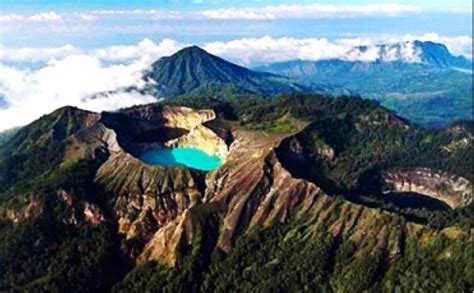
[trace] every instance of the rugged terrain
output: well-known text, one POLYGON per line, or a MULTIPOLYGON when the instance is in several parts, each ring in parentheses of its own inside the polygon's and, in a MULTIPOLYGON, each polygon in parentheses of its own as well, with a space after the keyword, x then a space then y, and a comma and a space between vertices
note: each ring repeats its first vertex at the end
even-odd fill
POLYGON ((328 98, 317 95, 288 95, 269 100, 246 98, 224 100, 191 98, 130 108, 114 113, 93 113, 70 107, 62 108, 21 129, 0 148, 0 261, 10 265, 0 267, 0 287, 2 291, 84 291, 216 291, 221 292, 259 290, 284 292, 298 290, 317 291, 414 290, 464 291, 473 289, 472 236, 472 130, 461 124, 439 131, 427 130, 411 125, 377 104, 357 98, 328 98), (220 157, 224 163, 217 170, 206 172, 180 167, 149 166, 137 159, 139 153, 151 147, 193 146, 220 157))
POLYGON ((148 69, 143 78, 149 83, 144 91, 160 98, 175 98, 181 96, 207 96, 251 95, 274 96, 282 93, 297 92, 328 92, 336 91, 336 87, 332 87, 323 84, 301 83, 290 78, 274 74, 262 72, 256 72, 241 66, 232 63, 211 54, 196 46, 192 46, 183 49, 168 57, 164 57, 158 60, 148 69))
POLYGON ((370 50, 377 50, 381 58, 368 62, 333 59, 329 60, 310 61, 298 60, 271 64, 257 68, 255 70, 274 73, 298 80, 302 83, 308 82, 328 84, 335 87, 341 86, 363 97, 379 101, 385 106, 415 123, 431 127, 445 127, 457 120, 472 120, 472 61, 460 56, 455 56, 443 45, 438 43, 414 41, 400 44, 384 45, 375 48, 363 47, 355 48, 355 53, 370 50), (408 50, 413 52, 412 60, 403 60, 408 50))

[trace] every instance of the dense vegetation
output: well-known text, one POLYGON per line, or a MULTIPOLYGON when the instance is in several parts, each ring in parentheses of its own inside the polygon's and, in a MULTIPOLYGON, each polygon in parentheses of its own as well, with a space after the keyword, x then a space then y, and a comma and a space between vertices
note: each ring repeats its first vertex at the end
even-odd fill
MULTIPOLYGON (((307 125, 296 137, 307 155, 304 163, 294 163, 283 144, 277 151, 278 158, 293 175, 314 182, 335 199, 335 209, 329 216, 338 218, 340 205, 347 204, 347 200, 375 208, 376 215, 383 215, 386 209, 394 214, 390 224, 393 230, 407 236, 399 256, 392 256, 386 247, 378 247, 372 237, 359 246, 350 239, 330 233, 324 225, 313 225, 297 220, 271 227, 257 227, 251 232, 238 235, 230 251, 226 252, 215 249, 217 235, 206 233, 194 237, 191 246, 183 243, 177 265, 173 268, 150 262, 132 268, 120 250, 124 240, 117 233, 117 223, 111 221, 96 226, 85 223, 83 210, 86 201, 100 207, 103 212, 110 212, 110 196, 92 179, 97 166, 94 161, 63 162, 68 136, 84 129, 85 114, 70 108, 61 109, 22 129, 0 147, 0 263, 9 265, 0 265, 0 291, 50 291, 185 292, 274 291, 281 292, 304 291, 341 292, 370 290, 374 292, 423 291, 463 292, 473 288, 472 243, 455 236, 449 237, 436 230, 450 226, 460 227, 461 231, 469 231, 472 226, 473 206, 449 211, 401 206, 378 197, 377 175, 380 170, 414 167, 425 167, 449 172, 473 180, 472 145, 466 146, 459 142, 472 132, 472 122, 456 124, 456 129, 428 130, 410 125, 376 103, 358 98, 344 97, 335 99, 316 95, 299 95, 293 94, 270 99, 255 97, 233 97, 226 99, 188 97, 155 105, 182 105, 198 108, 213 108, 224 123, 267 135, 279 134, 294 130, 293 122, 307 125), (403 226, 409 221, 415 221, 436 228, 418 237, 405 233, 403 226), (40 202, 42 210, 37 217, 22 217, 26 203, 30 204, 34 200, 40 202), (327 159, 316 151, 323 146, 334 149, 336 160, 327 159), (60 189, 72 196, 72 205, 68 204, 57 195, 60 189), (6 214, 14 210, 17 222, 6 214)), ((202 231, 216 231, 215 227, 221 226, 216 217, 202 231)))
POLYGON ((0 218, 0 263, 8 265, 0 265, 0 291, 17 291, 40 292, 60 291, 77 292, 107 290, 126 267, 121 261, 118 245, 118 239, 112 226, 102 226, 92 227, 82 224, 74 224, 77 220, 81 223, 84 200, 103 206, 105 198, 103 193, 91 180, 91 166, 85 162, 81 162, 67 169, 53 168, 46 176, 35 178, 28 182, 20 181, 14 188, 0 195, 3 201, 7 200, 0 209, 0 215, 8 211, 17 211, 18 222, 0 218), (41 211, 38 217, 25 218, 21 216, 25 201, 30 203, 36 201, 41 211), (72 206, 69 206, 57 196, 60 189, 74 196, 72 206), (18 193, 27 189, 28 193, 18 193))
POLYGON ((211 95, 217 97, 226 97, 240 95, 250 95, 255 94, 265 96, 274 96, 278 94, 292 92, 337 92, 338 88, 326 85, 309 83, 304 84, 283 76, 253 71, 210 54, 198 47, 194 46, 185 48, 171 56, 162 58, 154 63, 144 76, 145 79, 155 81, 146 87, 145 92, 160 98, 174 98, 184 96, 200 97, 206 95, 211 95))
POLYGON ((284 95, 270 100, 264 100, 260 98, 236 97, 225 100, 189 98, 165 103, 172 104, 180 104, 198 108, 212 108, 223 117, 235 121, 241 127, 262 131, 268 134, 281 127, 288 131, 292 124, 286 119, 281 119, 289 116, 299 120, 311 121, 304 131, 296 136, 309 156, 303 161, 296 161, 288 157, 284 150, 277 152, 281 160, 294 175, 314 182, 329 194, 342 195, 352 201, 401 213, 411 220, 438 228, 460 221, 467 225, 474 225, 471 216, 474 208, 472 205, 459 210, 429 211, 429 199, 420 199, 412 205, 403 205, 404 200, 395 198, 391 201, 381 195, 381 183, 377 181, 380 171, 424 167, 464 177, 472 182, 474 180, 472 146, 458 148, 457 143, 472 134, 472 122, 457 123, 461 131, 427 129, 411 125, 374 102, 355 97, 342 97, 334 99, 316 95, 284 95), (317 148, 328 147, 334 149, 337 160, 328 160, 317 154, 317 148), (445 146, 449 146, 454 150, 446 151, 445 146))
POLYGON ((85 201, 104 206, 104 194, 100 187, 91 182, 96 165, 92 162, 80 161, 62 165, 66 143, 65 138, 85 127, 85 112, 77 111, 72 108, 62 108, 19 130, 0 147, 0 264, 0 291, 18 291, 41 292, 59 291, 78 292, 104 290, 111 287, 126 265, 118 263, 121 259, 117 245, 119 240, 113 226, 100 226, 93 228, 81 223, 85 201), (58 197, 58 190, 63 190, 72 196, 72 207, 68 205, 58 197), (33 209, 29 213, 25 209, 25 205, 32 205, 33 209), (13 215, 17 220, 13 222, 8 214, 13 215))
MULTIPOLYGON (((382 248, 373 247, 369 240, 363 248, 358 248, 349 240, 335 237, 321 226, 317 228, 307 226, 302 223, 294 222, 292 224, 263 229, 259 228, 240 237, 228 254, 218 250, 214 251, 209 262, 202 261, 192 262, 192 256, 185 256, 177 267, 171 268, 151 263, 136 268, 120 283, 115 287, 115 291, 120 292, 141 291, 184 292, 191 290, 195 292, 359 292, 366 290, 373 292, 440 291, 447 292, 464 292, 474 286, 470 277, 474 272, 474 268, 471 258, 474 252, 471 244, 446 237, 426 238, 427 243, 421 246, 416 240, 408 239, 403 257, 395 259, 389 267, 386 262, 388 252, 382 248), (450 255, 442 259, 432 257, 441 253, 448 250, 450 255), (205 277, 195 278, 197 273, 205 277)), ((401 222, 394 221, 392 229, 400 229, 401 222)), ((198 244, 194 244, 194 249, 199 249, 198 244)))
POLYGON ((395 111, 400 115, 416 123, 435 128, 445 127, 454 121, 462 119, 472 119, 472 74, 451 69, 449 65, 441 67, 436 64, 417 64, 401 62, 352 62, 336 60, 325 60, 321 61, 292 61, 268 66, 260 69, 300 80, 304 83, 325 83, 335 85, 342 85, 353 92, 366 98, 379 101, 386 107, 395 111))

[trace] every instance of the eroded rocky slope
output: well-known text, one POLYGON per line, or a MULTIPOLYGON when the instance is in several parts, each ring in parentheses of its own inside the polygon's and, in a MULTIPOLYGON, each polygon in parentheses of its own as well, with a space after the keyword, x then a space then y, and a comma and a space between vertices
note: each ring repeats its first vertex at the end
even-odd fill
MULTIPOLYGON (((266 130, 244 127, 233 121, 224 121, 211 110, 194 110, 189 108, 146 105, 112 113, 97 114, 74 109, 65 109, 66 113, 77 111, 85 122, 79 127, 62 127, 60 135, 64 140, 55 171, 41 176, 58 177, 57 182, 65 182, 32 192, 28 187, 8 191, 16 196, 5 202, 0 210, 0 227, 13 227, 27 222, 59 220, 61 229, 73 229, 88 231, 107 231, 111 247, 104 249, 116 253, 113 257, 124 260, 124 273, 100 266, 97 271, 113 272, 117 279, 96 286, 109 289, 122 279, 116 290, 137 290, 130 285, 149 287, 153 279, 140 272, 155 263, 188 274, 195 274, 191 287, 180 287, 180 291, 198 290, 221 291, 236 289, 237 285, 223 276, 227 272, 236 277, 251 272, 269 273, 272 267, 282 272, 291 266, 292 257, 310 272, 314 282, 321 282, 338 291, 375 289, 389 289, 387 284, 403 271, 406 260, 416 259, 416 248, 426 254, 426 258, 451 263, 467 257, 471 250, 462 250, 472 245, 472 230, 457 223, 438 229, 416 223, 399 211, 356 198, 354 194, 330 184, 335 178, 331 173, 313 174, 315 165, 322 170, 345 162, 348 156, 344 145, 316 130, 329 127, 322 122, 313 122, 303 119, 285 120, 291 127, 266 130), (152 148, 192 146, 220 157, 223 163, 217 170, 204 172, 180 166, 170 167, 148 165, 137 159, 139 153, 152 148), (76 186, 73 179, 60 177, 68 174, 81 175, 72 168, 85 163, 91 172, 81 176, 76 186), (246 263, 246 254, 259 255, 254 264, 246 263), (234 268, 233 263, 220 267, 236 258, 243 260, 234 268), (215 254, 228 255, 222 261, 215 260, 215 254), (265 233, 278 233, 276 238, 268 238, 265 233), (191 272, 184 264, 191 260, 191 272), (246 245, 257 245, 253 252, 246 245), (298 252, 308 257, 299 259, 298 252), (221 283, 232 287, 219 287, 221 283)), ((473 203, 469 180, 450 174, 421 169, 386 175, 398 191, 414 191, 446 201, 454 209, 460 210, 473 203)), ((366 127, 399 127, 400 131, 412 131, 401 121, 376 112, 375 116, 363 114, 351 132, 366 127)), ((55 128, 40 135, 42 143, 59 138, 55 128)), ((29 284, 10 277, 23 288, 33 288, 42 282, 29 284)), ((29 138, 33 132, 26 129, 21 135, 29 138)), ((413 272, 413 276, 424 275, 421 270, 413 272)), ((469 271, 459 273, 463 281, 469 271)), ((1 285, 11 289, 3 280, 1 285)), ((363 188, 351 192, 364 192, 363 188)))

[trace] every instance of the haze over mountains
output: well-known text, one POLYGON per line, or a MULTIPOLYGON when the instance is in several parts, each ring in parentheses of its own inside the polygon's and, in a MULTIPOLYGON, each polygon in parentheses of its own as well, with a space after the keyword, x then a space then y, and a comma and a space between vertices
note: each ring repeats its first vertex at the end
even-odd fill
MULTIPOLYGON (((380 101, 384 105, 414 122, 429 126, 440 127, 457 120, 472 120, 472 61, 462 56, 453 56, 444 45, 430 42, 422 42, 416 41, 412 43, 404 43, 392 45, 383 45, 376 48, 372 48, 379 57, 372 61, 323 60, 319 61, 302 61, 298 60, 273 64, 257 68, 266 71, 297 79, 303 82, 321 82, 345 87, 363 97, 380 101)), ((370 48, 364 47, 357 47, 356 52, 366 52, 370 48)))
POLYGON ((299 92, 316 92, 337 95, 359 95, 363 97, 380 101, 386 106, 414 122, 433 127, 441 127, 458 120, 472 120, 472 70, 472 62, 464 57, 452 55, 443 44, 415 41, 375 47, 355 47, 348 58, 358 60, 366 58, 367 61, 333 60, 311 61, 293 61, 272 64, 257 68, 253 71, 226 61, 195 46, 184 49, 169 57, 162 58, 154 63, 145 75, 145 79, 153 82, 146 88, 145 92, 159 97, 172 98, 183 95, 191 96, 208 95, 214 96, 253 95, 273 96, 280 93, 299 92))

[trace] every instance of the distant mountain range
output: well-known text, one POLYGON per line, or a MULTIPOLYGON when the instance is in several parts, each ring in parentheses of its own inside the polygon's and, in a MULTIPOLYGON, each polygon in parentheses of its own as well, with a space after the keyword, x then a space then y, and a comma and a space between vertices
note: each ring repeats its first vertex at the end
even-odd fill
POLYGON ((472 70, 472 62, 463 56, 453 56, 445 45, 428 41, 424 42, 418 40, 391 44, 386 44, 371 46, 357 46, 350 50, 347 55, 343 60, 346 61, 362 61, 368 59, 364 61, 383 61, 388 62, 399 61, 409 63, 421 63, 443 68, 457 68, 469 70, 472 70))
POLYGON ((453 56, 449 51, 445 45, 437 43, 432 42, 428 42, 414 41, 413 44, 416 49, 420 51, 420 57, 422 63, 432 65, 436 67, 447 68, 459 68, 468 70, 472 71, 473 62, 462 56, 453 56))
MULTIPOLYGON (((378 100, 384 105, 415 122, 430 126, 439 127, 461 119, 472 119, 472 62, 464 57, 453 56, 444 45, 431 42, 416 42, 378 46, 378 52, 379 58, 370 62, 339 60, 304 61, 298 60, 271 64, 257 68, 255 70, 274 73, 297 79, 304 83, 326 83, 335 86, 342 86, 366 98, 378 100)), ((368 47, 357 47, 355 54, 368 50, 368 47)))
POLYGON ((155 62, 145 74, 145 79, 152 82, 145 91, 159 97, 172 98, 180 96, 238 95, 247 95, 252 94, 270 96, 287 92, 316 92, 327 93, 337 91, 336 89, 328 86, 297 82, 294 79, 270 73, 257 72, 232 63, 211 54, 196 46, 192 46, 183 49, 171 56, 162 58, 155 62))
POLYGON ((160 98, 195 97, 210 97, 225 98, 237 96, 258 96, 271 97, 285 93, 318 93, 335 96, 359 96, 376 101, 413 122, 426 126, 440 128, 459 120, 472 120, 472 61, 460 56, 454 56, 444 45, 431 42, 414 41, 376 46, 359 46, 347 53, 347 58, 315 61, 296 60, 265 65, 252 70, 232 63, 211 54, 196 46, 185 48, 168 57, 161 58, 152 64, 142 77, 147 81, 147 86, 140 91, 160 98), (358 61, 363 56, 379 56, 368 61, 358 61))
POLYGON ((275 96, 279 94, 292 92, 305 93, 315 92, 334 95, 358 95, 362 97, 379 101, 385 106, 416 123, 432 127, 443 127, 456 120, 472 120, 472 62, 465 57, 452 55, 444 45, 431 42, 414 41, 394 44, 387 44, 374 47, 364 46, 354 47, 345 60, 337 59, 314 61, 297 60, 266 65, 251 70, 215 56, 196 46, 185 48, 171 56, 158 59, 146 72, 143 78, 150 82, 144 91, 160 98, 174 98, 182 96, 203 96, 226 97, 241 95, 275 96), (379 56, 371 61, 358 61, 363 54, 379 56))

